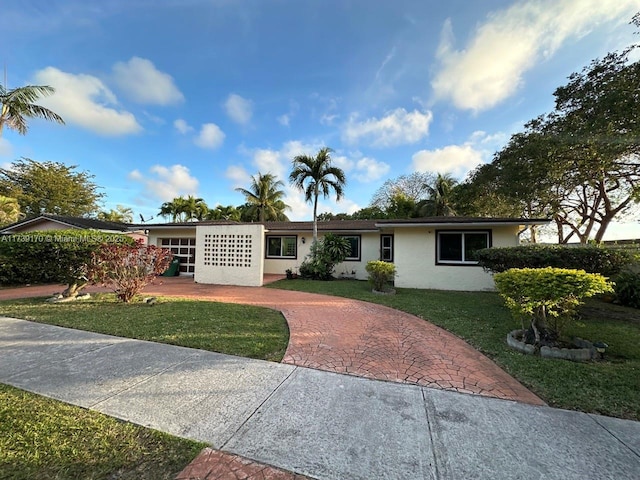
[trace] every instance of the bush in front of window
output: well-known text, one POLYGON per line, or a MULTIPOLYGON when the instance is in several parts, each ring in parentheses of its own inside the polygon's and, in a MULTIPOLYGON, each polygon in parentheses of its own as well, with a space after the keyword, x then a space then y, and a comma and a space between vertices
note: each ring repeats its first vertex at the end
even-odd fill
POLYGON ((347 238, 337 236, 330 233, 325 235, 322 239, 313 243, 310 248, 310 253, 301 264, 299 269, 300 275, 304 278, 308 278, 318 280, 332 280, 334 271, 336 265, 344 261, 351 251, 351 244, 347 238))
POLYGON ((475 258, 484 269, 495 273, 502 272, 512 268, 542 268, 549 267, 584 270, 589 273, 597 273, 610 277, 618 274, 633 261, 633 253, 619 248, 612 248, 597 246, 535 245, 526 245, 526 246, 492 248, 475 251, 475 258))
POLYGON ((524 341, 539 347, 543 345, 553 346, 561 336, 563 328, 576 317, 576 311, 585 299, 601 293, 613 292, 612 284, 602 275, 581 270, 548 267, 540 269, 533 268, 511 269, 494 275, 495 284, 499 293, 504 299, 514 318, 522 322, 522 329, 527 330, 524 341))
POLYGON ((368 280, 374 291, 383 292, 388 289, 388 285, 394 278, 396 274, 396 266, 392 263, 376 260, 378 261, 369 261, 365 268, 369 275, 368 280))

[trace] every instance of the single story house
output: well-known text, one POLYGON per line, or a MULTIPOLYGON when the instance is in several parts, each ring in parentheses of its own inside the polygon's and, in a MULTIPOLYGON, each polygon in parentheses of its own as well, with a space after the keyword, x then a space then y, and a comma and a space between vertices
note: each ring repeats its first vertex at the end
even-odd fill
POLYGON ((0 235, 7 235, 32 232, 35 231, 51 231, 72 229, 89 230, 95 230, 107 233, 112 233, 125 234, 132 237, 137 240, 140 239, 146 243, 147 238, 144 232, 144 228, 133 228, 128 224, 100 220, 92 218, 79 217, 48 214, 42 214, 35 217, 24 219, 6 226, 0 228, 0 235))
MULTIPOLYGON (((547 224, 549 220, 500 218, 430 217, 424 218, 393 220, 342 220, 318 222, 318 234, 320 238, 328 232, 347 238, 351 244, 351 255, 336 267, 336 274, 362 279, 368 278, 364 267, 370 260, 382 260, 395 263, 397 272, 395 283, 396 287, 451 290, 492 290, 494 286, 492 276, 477 265, 472 256, 474 250, 489 247, 518 246, 520 234, 527 226, 547 224)), ((193 275, 195 282, 234 285, 261 286, 264 274, 284 274, 287 269, 296 271, 309 253, 312 240, 313 222, 283 222, 241 223, 229 221, 206 221, 178 223, 150 224, 136 226, 147 231, 149 244, 169 248, 181 261, 181 275, 193 275)))

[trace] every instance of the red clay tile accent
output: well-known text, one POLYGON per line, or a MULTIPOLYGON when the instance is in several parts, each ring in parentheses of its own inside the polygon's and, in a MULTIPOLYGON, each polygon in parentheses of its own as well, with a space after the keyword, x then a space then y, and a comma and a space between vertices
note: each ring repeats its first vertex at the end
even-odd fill
POLYGON ((266 465, 232 454, 207 448, 205 448, 174 480, 307 480, 308 477, 266 465))

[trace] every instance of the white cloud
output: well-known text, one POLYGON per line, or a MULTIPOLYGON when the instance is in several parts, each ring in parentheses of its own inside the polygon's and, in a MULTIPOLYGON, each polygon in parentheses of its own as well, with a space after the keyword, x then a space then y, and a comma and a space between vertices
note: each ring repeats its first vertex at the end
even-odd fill
POLYGON ((481 151, 475 149, 470 145, 452 145, 442 148, 434 150, 420 150, 412 156, 413 167, 416 171, 425 172, 452 173, 455 177, 462 178, 470 170, 482 162, 483 159, 481 151))
POLYGON ((114 136, 131 134, 140 132, 142 128, 132 113, 114 108, 117 104, 117 98, 109 88, 99 79, 90 75, 67 73, 53 67, 48 67, 35 73, 35 83, 54 87, 56 91, 54 95, 42 99, 39 103, 56 112, 69 124, 75 124, 81 127, 103 135, 114 136))
POLYGON ((429 132, 429 127, 433 117, 431 111, 421 112, 417 110, 408 113, 404 108, 398 108, 380 119, 372 118, 362 121, 358 121, 358 115, 352 115, 349 120, 342 135, 344 141, 350 144, 355 144, 364 141, 375 147, 387 147, 415 143, 426 137, 429 132))
POLYGON ((225 173, 225 177, 231 180, 233 184, 233 188, 247 188, 251 181, 251 176, 243 167, 235 165, 230 165, 227 169, 225 173))
POLYGON ((159 71, 150 60, 137 57, 133 57, 127 62, 118 62, 113 67, 114 74, 113 79, 116 85, 125 92, 126 95, 134 101, 144 104, 165 105, 179 103, 183 101, 184 97, 175 84, 173 79, 169 74, 159 71))
POLYGON ((466 47, 455 51, 452 25, 450 20, 445 21, 442 32, 440 45, 436 53, 440 66, 431 83, 437 99, 450 99, 457 108, 477 111, 489 109, 514 94, 523 83, 523 75, 541 59, 550 57, 569 39, 586 35, 599 24, 624 17, 625 23, 638 8, 637 0, 581 0, 579 7, 574 0, 531 0, 516 3, 507 9, 491 13, 486 21, 478 26, 466 47))
POLYGON ((360 158, 356 163, 356 169, 355 178, 362 183, 368 183, 380 179, 390 171, 390 167, 387 163, 381 162, 369 157, 360 158))
POLYGON ((286 126, 288 127, 290 124, 290 118, 289 114, 284 114, 282 115, 277 117, 277 120, 281 125, 286 126))
POLYGON ((236 94, 230 94, 224 105, 228 116, 235 122, 241 125, 247 125, 251 120, 253 113, 253 105, 251 101, 236 94))
POLYGON ((201 148, 210 149, 217 149, 223 144, 225 136, 224 132, 214 123, 207 123, 202 125, 201 129, 197 137, 195 138, 194 143, 201 148))
POLYGON ((187 167, 179 164, 175 164, 168 167, 160 165, 155 165, 150 168, 148 177, 144 175, 138 170, 134 170, 129 173, 128 179, 144 184, 143 196, 155 200, 163 202, 172 200, 174 198, 187 195, 196 195, 199 183, 197 178, 193 177, 187 167))
POLYGON ((278 179, 285 181, 286 168, 286 158, 281 152, 267 149, 257 149, 253 155, 253 165, 258 169, 256 170, 264 174, 270 173, 278 177, 278 179))
POLYGON ((277 122, 286 127, 290 126, 291 119, 297 114, 300 108, 299 103, 293 100, 289 100, 289 111, 286 113, 277 117, 277 122))
POLYGON ((136 181, 142 181, 144 177, 143 176, 139 170, 135 169, 128 174, 128 178, 131 180, 136 181))
POLYGON ((11 156, 13 155, 13 151, 11 143, 7 140, 3 138, 0 138, 0 157, 11 156))
POLYGON ((184 119, 176 119, 173 123, 173 125, 178 132, 182 134, 186 134, 191 132, 195 129, 189 125, 188 124, 184 119))

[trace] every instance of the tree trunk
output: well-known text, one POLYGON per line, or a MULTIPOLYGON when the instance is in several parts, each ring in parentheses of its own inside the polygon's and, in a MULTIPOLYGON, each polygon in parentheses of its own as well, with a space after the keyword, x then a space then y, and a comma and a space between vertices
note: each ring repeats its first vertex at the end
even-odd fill
POLYGON ((80 292, 87 284, 86 282, 71 282, 67 287, 62 293, 64 298, 73 298, 77 297, 80 292))

